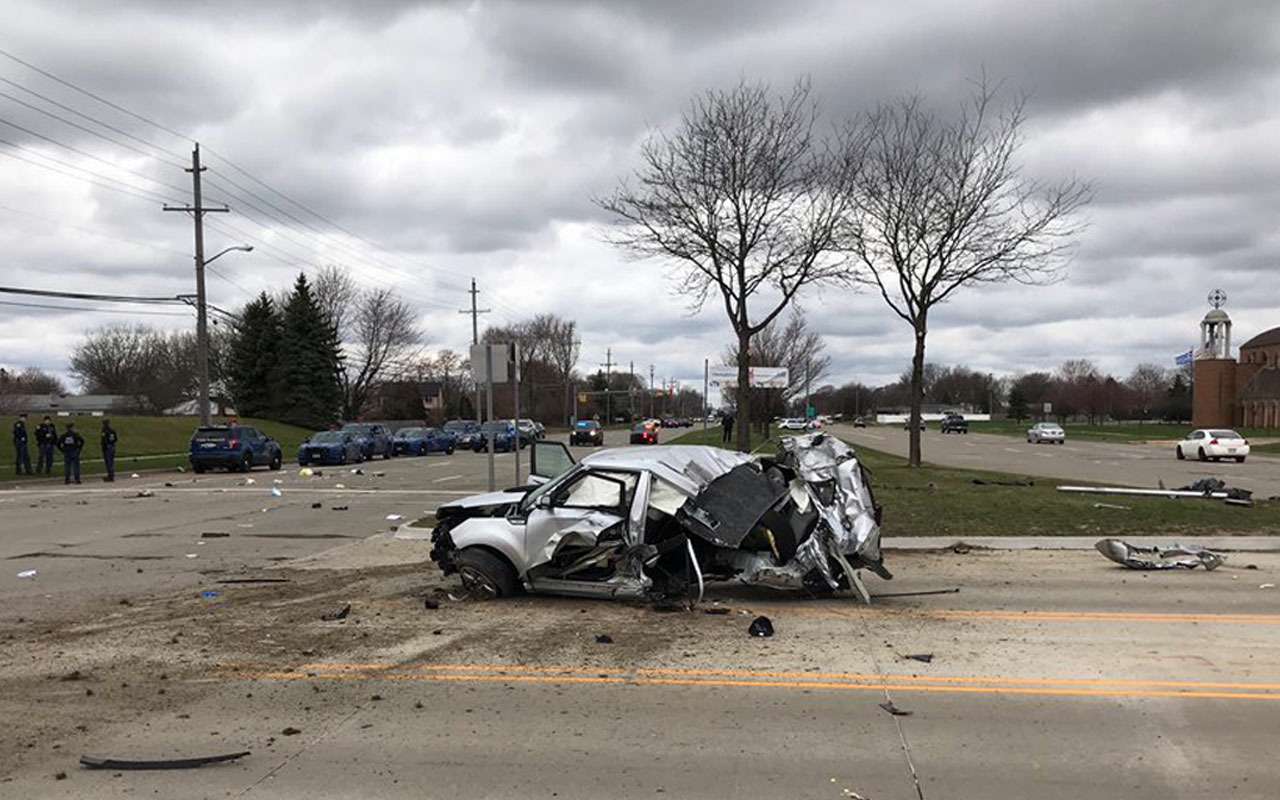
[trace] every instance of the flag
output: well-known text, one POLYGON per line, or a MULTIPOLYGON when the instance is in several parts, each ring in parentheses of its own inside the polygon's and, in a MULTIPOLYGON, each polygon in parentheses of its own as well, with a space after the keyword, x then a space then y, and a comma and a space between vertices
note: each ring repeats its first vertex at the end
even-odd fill
POLYGON ((1175 364, 1178 366, 1190 366, 1193 362, 1193 350, 1189 350, 1180 354, 1175 357, 1175 364))

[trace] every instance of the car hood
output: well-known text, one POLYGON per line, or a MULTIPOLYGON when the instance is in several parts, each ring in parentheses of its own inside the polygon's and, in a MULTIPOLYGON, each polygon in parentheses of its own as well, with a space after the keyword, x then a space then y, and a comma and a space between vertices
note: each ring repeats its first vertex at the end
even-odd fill
POLYGON ((472 509, 493 507, 517 503, 523 499, 528 490, 523 488, 516 490, 506 490, 473 495, 456 500, 440 506, 441 511, 448 509, 472 509))

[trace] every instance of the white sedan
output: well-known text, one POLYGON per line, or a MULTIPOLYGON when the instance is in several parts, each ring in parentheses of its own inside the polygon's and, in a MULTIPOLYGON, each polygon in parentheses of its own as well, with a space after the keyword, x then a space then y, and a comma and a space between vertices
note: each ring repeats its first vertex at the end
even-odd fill
POLYGON ((779 430, 787 430, 804 431, 808 430, 811 426, 807 420, 800 418, 787 418, 779 421, 778 426, 779 430))
POLYGON ((1230 457, 1243 464, 1250 451, 1248 441, 1235 431, 1227 429, 1199 429, 1193 431, 1175 447, 1176 457, 1180 460, 1195 456, 1199 461, 1218 460, 1230 457))
POLYGON ((1055 423, 1041 422, 1028 429, 1026 434, 1027 442, 1034 444, 1044 443, 1061 444, 1065 443, 1065 432, 1063 428, 1055 423))

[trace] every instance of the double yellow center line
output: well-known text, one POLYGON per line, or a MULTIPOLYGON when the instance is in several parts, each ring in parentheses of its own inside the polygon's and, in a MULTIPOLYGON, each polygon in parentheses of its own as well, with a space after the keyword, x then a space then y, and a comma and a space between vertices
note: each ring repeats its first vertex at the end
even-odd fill
POLYGON ((930 676, 903 674, 880 675, 855 673, 769 671, 724 669, 554 667, 490 664, 435 664, 319 663, 282 671, 246 666, 230 669, 230 676, 247 681, 408 681, 442 683, 483 683, 564 685, 683 686, 698 687, 852 691, 884 691, 948 694, 1018 695, 1078 697, 1280 700, 1280 683, 1262 683, 1091 678, 1039 678, 988 676, 930 676))

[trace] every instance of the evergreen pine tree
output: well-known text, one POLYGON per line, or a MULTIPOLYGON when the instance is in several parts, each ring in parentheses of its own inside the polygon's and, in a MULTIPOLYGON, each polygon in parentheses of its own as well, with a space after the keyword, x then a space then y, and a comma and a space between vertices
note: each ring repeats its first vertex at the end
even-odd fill
POLYGON ((273 394, 278 381, 280 325, 279 315, 271 298, 264 292, 243 308, 230 343, 227 367, 227 383, 237 414, 248 417, 271 416, 276 406, 273 394))
POLYGON ((1020 387, 1014 386, 1009 393, 1008 399, 1007 416, 1016 420, 1020 421, 1028 416, 1028 406, 1025 395, 1020 387))
POLYGON ((335 327, 317 303, 305 276, 300 274, 282 312, 279 355, 275 396, 277 409, 274 416, 280 420, 315 429, 326 427, 337 418, 342 401, 340 374, 342 359, 339 339, 335 327))

